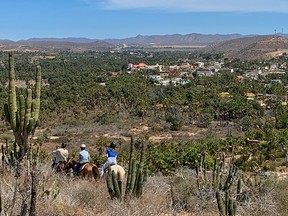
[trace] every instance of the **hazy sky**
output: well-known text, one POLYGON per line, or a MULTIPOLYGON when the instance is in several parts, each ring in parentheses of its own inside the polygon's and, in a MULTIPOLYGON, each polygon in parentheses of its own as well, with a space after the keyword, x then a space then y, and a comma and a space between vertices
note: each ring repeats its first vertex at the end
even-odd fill
POLYGON ((288 33, 288 0, 0 0, 0 39, 4 39, 17 40, 38 37, 55 37, 59 38, 68 37, 84 37, 94 39, 121 38, 133 37, 139 34, 144 35, 187 34, 192 33, 215 34, 230 34, 234 33, 247 34, 272 34, 276 32, 288 33))

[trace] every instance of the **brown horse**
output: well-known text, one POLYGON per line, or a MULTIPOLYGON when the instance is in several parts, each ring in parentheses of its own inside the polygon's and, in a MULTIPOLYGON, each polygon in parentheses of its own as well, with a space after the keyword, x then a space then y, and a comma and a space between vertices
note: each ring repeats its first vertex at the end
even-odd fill
POLYGON ((60 172, 64 172, 66 167, 67 162, 65 161, 61 161, 56 164, 53 164, 52 167, 55 171, 55 172, 60 173, 60 172))
MULTIPOLYGON (((78 173, 78 177, 79 176, 83 178, 95 178, 93 179, 98 180, 100 177, 100 173, 98 167, 93 163, 89 163, 91 162, 83 164, 79 169, 78 173)), ((74 171, 73 170, 77 163, 75 160, 71 160, 67 162, 65 169, 67 174, 68 174, 74 171)))

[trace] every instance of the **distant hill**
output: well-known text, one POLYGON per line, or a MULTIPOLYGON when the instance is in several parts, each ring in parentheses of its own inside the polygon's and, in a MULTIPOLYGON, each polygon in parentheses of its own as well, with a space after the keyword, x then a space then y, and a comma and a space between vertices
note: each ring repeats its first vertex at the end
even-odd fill
POLYGON ((276 35, 268 35, 264 36, 257 36, 242 38, 235 39, 223 42, 213 44, 206 47, 198 52, 213 53, 224 53, 224 56, 229 58, 250 59, 267 59, 281 55, 284 53, 288 53, 288 38, 282 36, 276 35))
POLYGON ((197 53, 223 53, 225 57, 231 58, 250 59, 264 59, 278 56, 285 52, 288 53, 288 34, 262 35, 251 35, 231 34, 223 35, 217 34, 213 35, 207 34, 198 34, 194 33, 185 35, 178 34, 168 35, 160 35, 144 36, 140 35, 133 37, 122 39, 107 39, 103 40, 71 37, 72 38, 32 38, 27 40, 13 41, 4 39, 0 40, 0 50, 3 51, 14 50, 26 52, 47 52, 47 53, 63 51, 81 52, 90 50, 94 51, 105 50, 112 50, 121 47, 125 44, 129 47, 130 46, 150 47, 179 45, 182 46, 197 46, 194 50, 197 53))
POLYGON ((200 34, 192 33, 194 34, 180 35, 182 34, 164 35, 160 35, 144 36, 140 35, 133 37, 122 39, 107 39, 103 40, 83 38, 84 37, 54 38, 33 38, 25 40, 14 41, 8 40, 0 40, 0 50, 16 50, 20 51, 33 52, 37 51, 42 52, 56 52, 60 51, 67 50, 78 52, 90 50, 113 49, 120 45, 125 44, 129 46, 140 46, 163 45, 206 45, 210 44, 229 40, 237 38, 250 37, 238 34, 234 34, 220 35, 221 34, 211 35, 200 34))
POLYGON ((237 38, 250 37, 250 36, 238 34, 231 34, 223 35, 217 34, 213 35, 209 34, 203 34, 191 33, 193 34, 180 35, 182 34, 162 35, 157 35, 147 36, 139 35, 135 37, 133 37, 122 39, 105 39, 106 42, 116 44, 138 45, 146 46, 149 45, 206 45, 212 43, 220 42, 235 39, 237 38))
POLYGON ((33 38, 25 40, 21 40, 17 42, 41 42, 45 41, 54 42, 63 42, 80 43, 90 43, 99 41, 101 41, 96 39, 92 39, 81 37, 70 37, 66 38, 33 38))
POLYGON ((0 50, 5 51, 14 50, 26 52, 53 52, 66 51, 81 52, 91 50, 110 50, 116 47, 115 45, 106 42, 101 40, 81 38, 64 38, 60 39, 56 38, 32 38, 34 39, 22 40, 18 41, 4 40, 0 40, 0 50))

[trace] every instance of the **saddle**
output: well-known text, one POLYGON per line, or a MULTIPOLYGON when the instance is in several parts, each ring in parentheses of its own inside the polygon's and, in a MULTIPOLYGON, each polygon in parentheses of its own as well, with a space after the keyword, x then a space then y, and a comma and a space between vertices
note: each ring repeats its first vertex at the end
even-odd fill
POLYGON ((107 167, 104 169, 104 173, 107 173, 111 168, 111 166, 116 165, 115 163, 109 163, 107 167))
POLYGON ((84 169, 85 167, 89 162, 86 162, 82 164, 78 171, 78 172, 84 169))

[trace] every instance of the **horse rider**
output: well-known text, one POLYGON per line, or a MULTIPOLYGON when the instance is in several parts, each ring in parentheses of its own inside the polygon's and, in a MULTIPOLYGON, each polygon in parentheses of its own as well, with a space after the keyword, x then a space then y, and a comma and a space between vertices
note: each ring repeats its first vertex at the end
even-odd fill
POLYGON ((102 165, 101 172, 101 178, 104 174, 105 170, 108 166, 114 164, 112 165, 117 165, 117 158, 118 152, 116 148, 117 148, 117 145, 113 140, 110 144, 110 146, 107 146, 106 150, 106 154, 107 160, 103 166, 102 165))
POLYGON ((88 151, 86 150, 86 146, 85 144, 81 144, 80 146, 80 150, 81 150, 79 153, 79 161, 74 168, 73 171, 74 176, 77 176, 78 174, 78 172, 81 166, 86 163, 90 162, 90 155, 88 151))
POLYGON ((67 145, 66 143, 62 143, 60 148, 57 149, 52 152, 53 156, 52 161, 53 161, 52 165, 52 169, 56 169, 57 170, 59 163, 63 161, 63 162, 67 162, 68 157, 69 153, 67 149, 66 150, 67 145))

